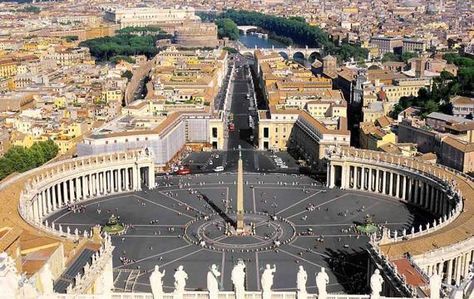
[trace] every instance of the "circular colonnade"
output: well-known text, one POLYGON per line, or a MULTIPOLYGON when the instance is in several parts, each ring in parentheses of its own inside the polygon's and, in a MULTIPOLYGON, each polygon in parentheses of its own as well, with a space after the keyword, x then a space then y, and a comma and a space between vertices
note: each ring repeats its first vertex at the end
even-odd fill
MULTIPOLYGON (((474 243, 472 238, 474 226, 472 215, 473 182, 466 176, 454 170, 408 158, 383 153, 349 148, 351 149, 336 149, 328 154, 328 173, 327 186, 331 188, 338 187, 386 195, 396 199, 421 208, 435 215, 438 220, 408 231, 385 231, 382 237, 372 243, 377 253, 390 265, 390 261, 405 256, 408 251, 415 262, 428 277, 434 273, 438 273, 443 276, 446 283, 454 282, 458 285, 462 278, 467 276, 473 257, 474 243)), ((54 213, 68 206, 109 195, 140 190, 144 186, 153 188, 155 184, 153 156, 145 150, 132 151, 66 160, 44 166, 4 182, 4 188, 9 188, 18 184, 23 184, 18 199, 18 210, 23 220, 50 236, 76 240, 90 236, 88 231, 79 232, 43 221, 54 213)))

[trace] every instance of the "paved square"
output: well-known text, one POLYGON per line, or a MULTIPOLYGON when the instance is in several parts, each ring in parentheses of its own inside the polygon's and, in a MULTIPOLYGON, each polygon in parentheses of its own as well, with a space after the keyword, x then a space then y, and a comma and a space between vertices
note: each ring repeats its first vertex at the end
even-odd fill
POLYGON ((352 228, 358 223, 363 223, 367 214, 373 215, 375 223, 400 230, 428 222, 429 216, 406 204, 387 197, 366 193, 326 188, 309 177, 297 175, 275 174, 244 174, 245 209, 249 215, 255 215, 256 235, 243 237, 226 236, 223 217, 232 218, 236 207, 236 174, 221 173, 180 176, 157 177, 158 187, 153 190, 110 196, 83 203, 85 208, 83 213, 74 213, 65 209, 51 216, 48 221, 82 231, 97 224, 104 225, 112 214, 119 216, 121 222, 130 226, 124 235, 111 237, 115 247, 113 264, 116 291, 150 291, 148 276, 156 264, 167 271, 164 280, 164 291, 172 292, 174 271, 180 264, 188 274, 187 289, 192 290, 206 289, 206 272, 213 263, 219 266, 223 290, 233 290, 230 275, 233 265, 239 258, 246 262, 246 290, 260 290, 260 276, 266 263, 277 266, 273 290, 295 290, 298 266, 302 264, 308 273, 308 291, 316 292, 315 275, 322 267, 326 267, 330 280, 328 292, 354 292, 365 285, 367 259, 363 258, 368 238, 357 234, 352 228), (274 241, 281 241, 281 245, 276 246, 274 241), (198 241, 205 241, 204 247, 198 241))

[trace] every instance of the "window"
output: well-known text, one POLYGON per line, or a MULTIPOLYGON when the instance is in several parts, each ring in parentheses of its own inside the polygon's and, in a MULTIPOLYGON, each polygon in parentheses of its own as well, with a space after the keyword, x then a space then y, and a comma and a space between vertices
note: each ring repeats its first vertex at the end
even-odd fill
POLYGON ((218 131, 216 127, 213 127, 212 130, 212 136, 213 138, 217 138, 218 136, 218 131))
MULTIPOLYGON (((268 138, 269 136, 269 129, 270 128, 266 127, 264 129, 263 136, 264 134, 264 138, 268 138)), ((268 149, 268 146, 267 147, 268 149)))

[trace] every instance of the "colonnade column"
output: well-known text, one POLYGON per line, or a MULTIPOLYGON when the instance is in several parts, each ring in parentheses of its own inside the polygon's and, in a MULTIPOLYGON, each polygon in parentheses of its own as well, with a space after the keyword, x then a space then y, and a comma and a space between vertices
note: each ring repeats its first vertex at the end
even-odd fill
POLYGON ((462 260, 462 256, 458 256, 455 261, 455 281, 456 285, 458 285, 460 284, 461 276, 461 270, 462 260))
POLYGON ((83 186, 81 181, 81 177, 77 177, 76 180, 76 184, 77 200, 82 200, 83 198, 83 186))
POLYGON ((369 183, 368 181, 369 187, 369 191, 373 192, 371 191, 373 191, 372 186, 372 180, 373 172, 372 170, 374 169, 370 168, 369 169, 369 183))
POLYGON ((108 193, 112 193, 113 192, 112 177, 112 171, 110 170, 106 172, 107 176, 108 193))
POLYGON ((75 190, 76 186, 74 186, 74 179, 72 179, 68 181, 69 185, 69 202, 72 203, 75 201, 75 190))
POLYGON ((380 172, 377 168, 376 171, 376 177, 375 175, 376 180, 375 189, 376 187, 376 192, 379 193, 379 179, 380 181, 379 172, 380 172))
POLYGON ((54 185, 51 187, 52 193, 52 211, 55 211, 57 208, 56 195, 57 191, 56 189, 56 185, 54 185))
POLYGON ((130 190, 129 173, 129 168, 127 168, 129 167, 125 168, 125 190, 128 191, 130 190))
POLYGON ((382 186, 382 194, 384 194, 385 196, 386 192, 386 185, 387 187, 386 183, 387 173, 386 171, 383 171, 382 186))
POLYGON ((118 190, 120 193, 123 189, 122 188, 122 168, 119 168, 117 175, 118 181, 118 190))
POLYGON ((447 283, 450 284, 451 284, 452 278, 452 273, 453 275, 452 271, 453 261, 451 258, 449 261, 448 259, 447 268, 447 283))
POLYGON ((404 187, 403 186, 402 180, 403 176, 399 174, 397 176, 397 182, 396 186, 395 195, 397 198, 398 200, 400 197, 400 188, 404 187))
POLYGON ((414 188, 415 188, 414 192, 414 196, 413 203, 418 204, 418 200, 419 188, 419 181, 415 179, 414 182, 414 188))
POLYGON ((43 195, 43 215, 47 214, 48 212, 48 207, 47 203, 48 201, 48 197, 47 190, 44 190, 42 191, 43 195))
POLYGON ((389 196, 393 196, 393 189, 395 182, 395 177, 393 172, 390 172, 390 179, 389 190, 389 194, 388 194, 389 196))
POLYGON ((464 257, 463 274, 462 274, 465 279, 469 273, 469 266, 471 263, 471 251, 468 251, 470 252, 464 254, 464 257))
POLYGON ((39 194, 37 194, 36 197, 33 198, 32 203, 32 214, 34 222, 36 222, 39 218, 39 212, 38 208, 39 194))

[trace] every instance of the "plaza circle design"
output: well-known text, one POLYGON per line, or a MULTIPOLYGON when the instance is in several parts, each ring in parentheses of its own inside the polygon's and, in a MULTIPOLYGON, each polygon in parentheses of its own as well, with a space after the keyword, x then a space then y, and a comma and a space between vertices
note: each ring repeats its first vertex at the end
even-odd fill
MULTIPOLYGON (((245 213, 244 222, 248 224, 252 223, 255 224, 255 233, 247 236, 236 236, 229 233, 229 235, 222 234, 226 229, 226 222, 219 214, 214 214, 197 219, 192 221, 186 225, 185 234, 186 239, 195 244, 212 250, 232 252, 255 252, 273 250, 277 248, 281 245, 287 244, 295 238, 296 234, 296 229, 290 221, 280 217, 273 217, 265 213, 245 213)), ((234 212, 228 215, 234 222, 236 218, 234 212)))

